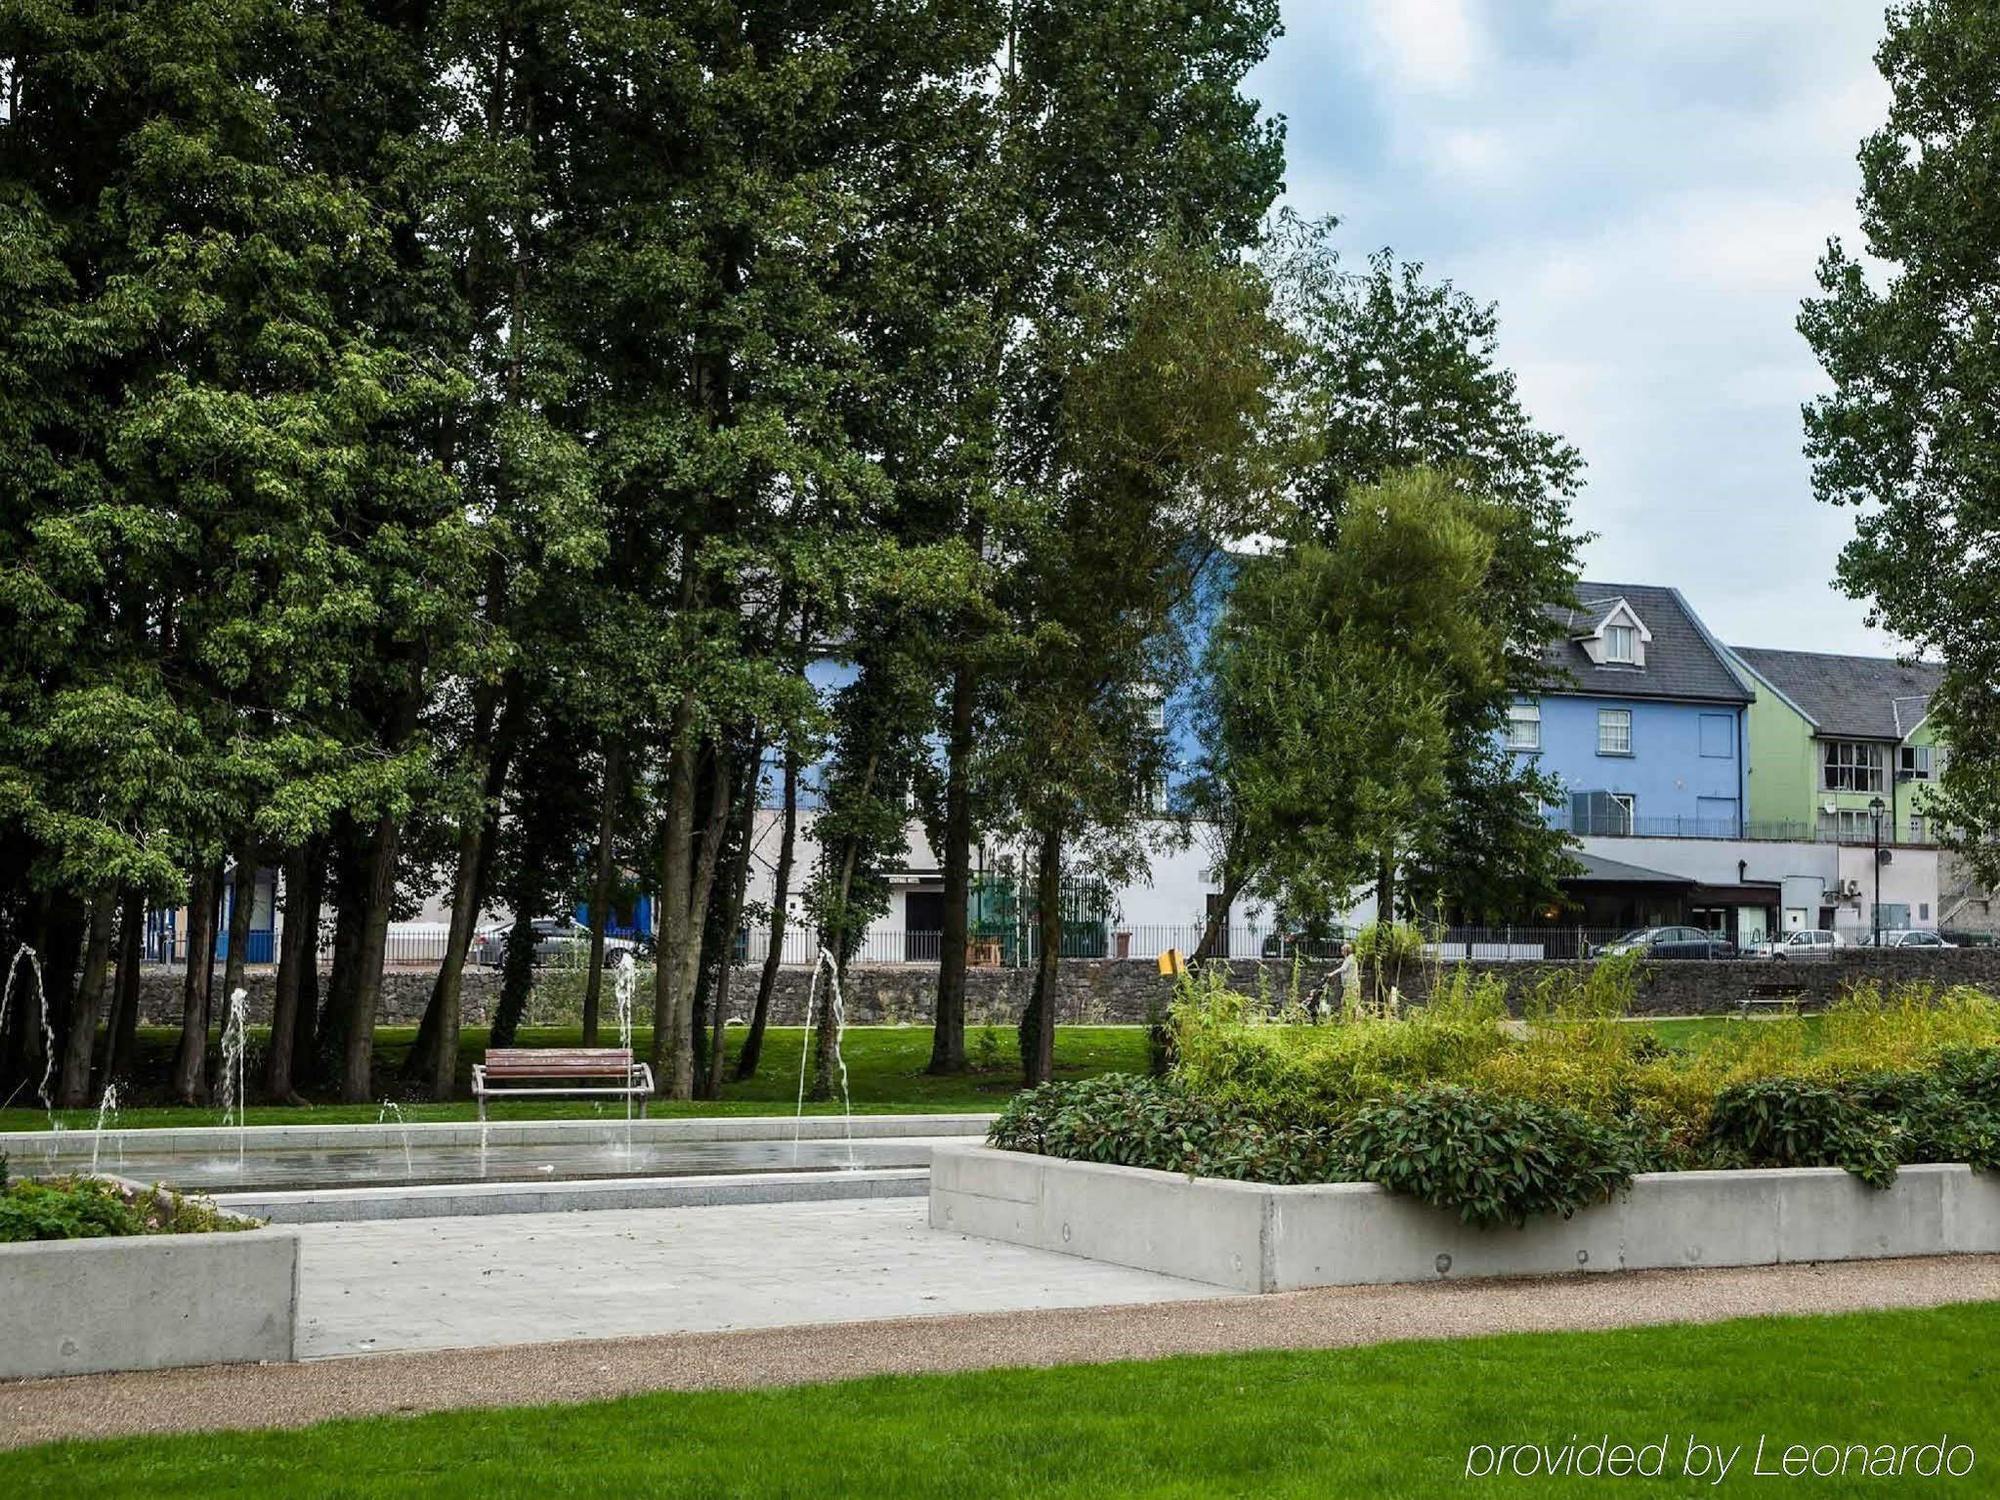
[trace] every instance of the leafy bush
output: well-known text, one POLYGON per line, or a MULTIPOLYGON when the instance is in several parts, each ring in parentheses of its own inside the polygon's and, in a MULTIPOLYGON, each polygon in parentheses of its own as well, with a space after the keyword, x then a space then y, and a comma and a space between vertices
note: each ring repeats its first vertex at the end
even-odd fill
POLYGON ((210 1201, 160 1190, 130 1191, 102 1178, 60 1177, 9 1182, 0 1169, 0 1243, 30 1241, 232 1231, 254 1227, 254 1221, 224 1213, 210 1201))
POLYGON ((1230 990, 1219 969, 1185 978, 1163 1026, 1164 1079, 1104 1078, 1018 1097, 992 1132, 998 1145, 1077 1159, 1278 1183, 1367 1180, 1459 1213, 1468 1223, 1521 1223, 1534 1213, 1569 1213, 1616 1190, 1638 1171, 1757 1166, 1840 1166, 1879 1187, 1904 1163, 1949 1160, 2000 1171, 2000 1006, 1978 991, 1862 986, 1818 1017, 1794 1016, 1720 1029, 1697 1047, 1664 1045, 1650 1029, 1624 1020, 1638 969, 1633 960, 1603 963, 1538 984, 1526 1023, 1507 1020, 1505 981, 1463 969, 1434 975, 1430 1003, 1396 1018, 1362 1013, 1322 1027, 1266 1025, 1263 1006, 1230 990))
POLYGON ((1568 1109, 1477 1094, 1445 1085, 1360 1109, 1339 1133, 1341 1152, 1355 1176, 1444 1209, 1455 1209, 1467 1224, 1522 1226, 1531 1216, 1554 1212, 1566 1217, 1626 1186, 1641 1165, 1640 1151, 1629 1136, 1568 1109))
POLYGON ((1245 1107, 1222 1107, 1192 1096, 1170 1081, 1127 1075, 1110 1075, 1076 1082, 1047 1084, 1013 1098, 990 1129, 989 1142, 1002 1148, 1078 1160, 1179 1172, 1190 1175, 1281 1183, 1347 1181, 1331 1130, 1307 1124, 1267 1120, 1245 1107))
POLYGON ((1893 1134, 1854 1099, 1828 1084, 1797 1078, 1771 1078, 1735 1084, 1718 1095, 1711 1115, 1710 1134, 1723 1159, 1751 1166, 1840 1166, 1874 1186, 1887 1186, 1894 1178, 1898 1159, 1893 1134))
POLYGON ((0 1199, 0 1242, 73 1239, 138 1235, 146 1232, 145 1218, 112 1184, 98 1179, 26 1180, 11 1184, 0 1199))

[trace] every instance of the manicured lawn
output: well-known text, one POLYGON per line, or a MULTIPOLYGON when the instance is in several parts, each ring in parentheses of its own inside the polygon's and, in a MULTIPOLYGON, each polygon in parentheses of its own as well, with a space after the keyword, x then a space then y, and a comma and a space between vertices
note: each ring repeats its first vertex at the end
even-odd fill
MULTIPOLYGON (((997 1054, 973 1073, 951 1078, 927 1074, 932 1034, 929 1027, 857 1026, 846 1032, 843 1048, 854 1110, 883 1113, 988 1112, 999 1109, 1020 1082, 1013 1029, 996 1029, 997 1054)), ((727 1081, 722 1101, 654 1101, 649 1111, 653 1116, 790 1113, 796 1105, 803 1032, 799 1027, 770 1029, 757 1076, 745 1082, 727 1081)), ((1148 1039, 1142 1027, 1060 1027, 1057 1034, 1057 1073, 1071 1079, 1112 1071, 1145 1071, 1148 1039)), ((253 1105, 247 1115, 254 1124, 374 1123, 381 1115, 380 1105, 317 1104, 311 1108, 253 1105)), ((571 1101, 497 1103, 489 1112, 493 1119, 572 1118, 622 1113, 622 1105, 571 1101)), ((149 1028, 141 1033, 141 1098, 163 1084, 178 1033, 168 1028, 149 1028)), ((120 1124, 134 1128, 215 1124, 220 1110, 141 1106, 121 1111, 120 1124)), ((378 1077, 390 1083, 392 1096, 405 1092, 394 1076, 416 1034, 414 1027, 385 1027, 378 1031, 378 1077)), ((476 1112, 469 1099, 450 1103, 404 1102, 400 1106, 404 1119, 437 1121, 474 1119, 476 1112)), ((518 1043, 527 1046, 578 1046, 581 1032, 573 1028, 522 1028, 518 1043)), ((0 1131, 45 1128, 48 1120, 42 1110, 0 1108, 0 1131)), ((486 1050, 485 1030, 467 1029, 461 1046, 461 1088, 469 1088, 469 1067, 486 1050)), ((57 1112, 65 1128, 83 1128, 95 1123, 95 1111, 57 1112)), ((650 1046, 650 1028, 638 1028, 634 1041, 642 1057, 650 1046)), ((981 1027, 969 1029, 968 1048, 977 1054, 981 1027)), ((732 1060, 743 1039, 739 1030, 728 1037, 732 1060)), ((837 1111, 839 1105, 807 1104, 809 1112, 837 1111)), ((262 1028, 251 1028, 253 1053, 262 1040, 262 1028)))
MULTIPOLYGON (((922 1026, 856 1026, 848 1031, 844 1048, 855 1111, 878 1113, 987 1112, 998 1110, 1019 1084, 1013 1028, 993 1028, 994 1049, 979 1060, 981 1027, 969 1028, 968 1042, 977 1070, 961 1077, 935 1077, 927 1073, 931 1031, 922 1026)), ((654 1101, 652 1116, 789 1113, 795 1106, 803 1031, 798 1028, 771 1028, 758 1075, 745 1083, 727 1082, 721 1101, 654 1101)), ((1137 1026, 1059 1027, 1056 1064, 1063 1079, 1146 1069, 1148 1055, 1145 1029, 1137 1026)), ((139 1104, 121 1111, 119 1123, 131 1129, 216 1124, 221 1116, 217 1109, 186 1109, 149 1102, 161 1098, 177 1037, 173 1028, 142 1029, 139 1104)), ((396 1076, 416 1032, 414 1027, 381 1027, 377 1034, 378 1075, 408 1121, 457 1121, 476 1117, 468 1097, 444 1105, 402 1098, 409 1091, 396 1076)), ((252 1104, 247 1116, 253 1124, 374 1123, 382 1106, 317 1103, 310 1108, 252 1104)), ((1728 1030, 1762 1023, 1711 1017, 1642 1021, 1671 1046, 1694 1047, 1728 1030)), ((496 1103, 490 1114, 493 1119, 590 1118, 622 1109, 581 1101, 496 1103)), ((576 1027, 525 1027, 519 1034, 520 1046, 575 1046, 582 1040, 576 1027)), ((461 1039, 460 1093, 469 1090, 470 1066, 483 1054, 488 1040, 482 1028, 468 1028, 461 1039)), ((0 1110, 0 1131, 47 1128, 44 1112, 17 1106, 0 1110)), ((94 1125, 95 1111, 58 1111, 64 1129, 94 1125)), ((635 1029, 635 1046, 643 1057, 650 1046, 650 1028, 635 1029)), ((740 1029, 728 1036, 732 1057, 743 1042, 740 1029)), ((252 1027, 252 1056, 263 1041, 263 1028, 252 1027)), ((835 1110, 837 1105, 807 1103, 808 1113, 835 1110)))
POLYGON ((1109 1496, 1409 1497, 1489 1492, 1529 1496, 1714 1493, 1707 1479, 1466 1477, 1472 1444, 1666 1443, 1666 1474, 1677 1477, 1690 1439, 1741 1449, 1726 1490, 1826 1496, 1994 1492, 2000 1451, 2000 1304, 1934 1310, 1392 1345, 1349 1351, 1190 1358, 1098 1367, 883 1379, 755 1392, 657 1395, 583 1407, 479 1412, 327 1424, 310 1430, 57 1445, 0 1456, 0 1494, 65 1496, 543 1496, 860 1497, 1109 1496), (1789 1443, 1925 1445, 1943 1436, 1971 1447, 1974 1467, 1964 1479, 1753 1477, 1759 1436, 1768 1470, 1789 1443))

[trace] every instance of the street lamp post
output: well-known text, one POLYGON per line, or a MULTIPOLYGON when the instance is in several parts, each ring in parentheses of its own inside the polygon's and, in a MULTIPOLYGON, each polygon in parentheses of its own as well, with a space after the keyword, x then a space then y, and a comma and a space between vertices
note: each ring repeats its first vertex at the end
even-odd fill
POLYGON ((1875 796, 1868 805, 1872 820, 1874 871, 1874 899, 1871 925, 1872 931, 1872 946, 1879 948, 1881 944, 1881 856, 1882 820, 1886 805, 1880 796, 1875 796))

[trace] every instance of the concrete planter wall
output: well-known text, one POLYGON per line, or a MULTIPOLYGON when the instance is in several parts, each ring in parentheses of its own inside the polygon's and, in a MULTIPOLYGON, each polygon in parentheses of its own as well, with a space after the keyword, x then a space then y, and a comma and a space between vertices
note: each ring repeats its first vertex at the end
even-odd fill
POLYGON ((235 1232, 0 1244, 0 1378, 27 1378, 216 1363, 287 1361, 295 1358, 299 1243, 295 1234, 271 1228, 235 1232))
POLYGON ((1956 1165, 1906 1166, 1888 1190, 1871 1189, 1838 1168, 1646 1174, 1615 1199, 1564 1219, 1536 1220, 1523 1230, 1470 1228, 1451 1215, 1368 1184, 1278 1187, 953 1145, 934 1152, 930 1200, 932 1226, 1141 1268, 1249 1292, 1474 1277, 2000 1252, 2000 1177, 1956 1165))

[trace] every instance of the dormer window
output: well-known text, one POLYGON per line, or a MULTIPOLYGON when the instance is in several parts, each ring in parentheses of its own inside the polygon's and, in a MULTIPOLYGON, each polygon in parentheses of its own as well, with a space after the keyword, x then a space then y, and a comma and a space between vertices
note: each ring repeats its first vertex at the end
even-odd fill
POLYGON ((1650 632, 1626 600, 1620 597, 1594 601, 1583 606, 1592 627, 1572 637, 1594 665, 1643 669, 1650 632))

